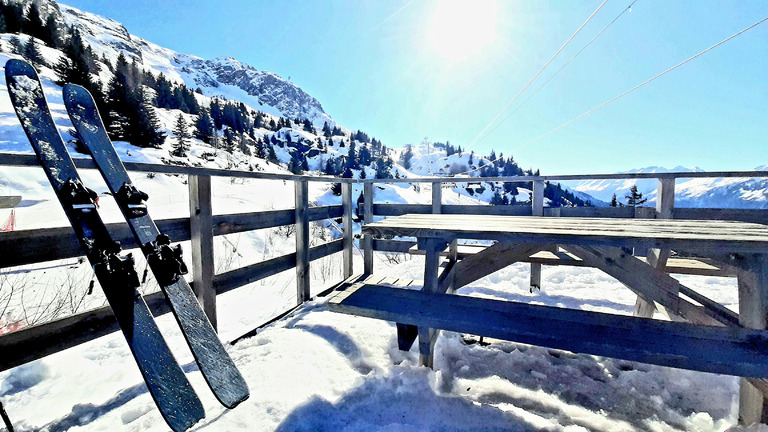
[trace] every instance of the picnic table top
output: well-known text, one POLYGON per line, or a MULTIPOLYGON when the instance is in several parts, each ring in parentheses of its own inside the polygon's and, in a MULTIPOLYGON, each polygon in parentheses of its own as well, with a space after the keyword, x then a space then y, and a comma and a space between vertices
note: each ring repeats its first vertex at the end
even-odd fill
POLYGON ((457 238, 466 239, 481 239, 531 243, 553 243, 589 245, 661 247, 676 249, 717 251, 722 253, 739 252, 768 253, 768 225, 733 221, 708 220, 601 218, 504 216, 492 215, 426 214, 407 214, 364 225, 361 231, 365 234, 434 238, 449 241, 457 238))

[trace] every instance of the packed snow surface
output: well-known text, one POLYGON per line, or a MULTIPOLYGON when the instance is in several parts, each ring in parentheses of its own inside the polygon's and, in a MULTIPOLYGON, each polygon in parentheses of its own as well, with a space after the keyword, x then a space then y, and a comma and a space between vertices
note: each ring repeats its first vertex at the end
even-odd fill
MULTIPOLYGON (((208 389, 171 315, 158 317, 160 328, 205 405, 206 417, 192 430, 209 431, 646 431, 737 431, 738 378, 674 369, 487 339, 481 344, 476 336, 444 332, 437 341, 434 371, 418 365, 418 352, 399 352, 394 323, 328 312, 327 298, 318 297, 228 349, 251 389, 250 399, 231 411, 221 407, 208 389)), ((118 332, 0 373, 0 399, 18 431, 168 431, 148 392, 122 335, 118 332)), ((163 48, 129 34, 120 23, 61 5, 67 23, 80 25, 98 55, 116 59, 118 51, 139 58, 143 67, 194 88, 201 86, 200 104, 209 105, 211 96, 226 96, 272 115, 307 116, 319 127, 325 122, 335 125, 319 103, 290 82, 230 59, 204 60, 163 48)), ((85 294, 93 273, 87 263, 75 258, 0 270, 0 334, 106 305, 98 283, 92 295, 85 294)), ((588 268, 544 267, 541 291, 528 291, 529 265, 517 264, 463 287, 458 294, 625 315, 631 315, 636 296, 608 275, 588 268)), ((291 270, 218 296, 218 328, 223 341, 230 341, 295 305, 295 273, 291 270)), ((0 194, 23 195, 22 204, 15 211, 18 230, 66 226, 66 218, 40 169, 4 167, 0 172, 0 194)), ((218 177, 213 179, 213 214, 248 212, 294 208, 292 182, 218 177)), ((288 227, 215 237, 214 251, 217 274, 295 251, 295 235, 288 227)), ((766 179, 694 179, 677 184, 676 205, 767 208, 766 179)), ((114 143, 122 160, 148 163, 177 162, 217 168, 249 169, 269 173, 287 173, 283 166, 250 156, 217 151, 193 139, 188 159, 176 160, 169 156, 171 137, 161 149, 139 149, 127 143, 114 143)), ((149 213, 157 219, 189 217, 188 188, 184 176, 131 174, 138 188, 150 194, 149 213)), ((430 147, 415 146, 409 171, 398 164, 400 151, 391 152, 398 176, 421 176, 463 172, 475 167, 481 156, 466 153, 449 155, 430 147)), ((3 80, 0 84, 0 151, 31 153, 31 147, 18 124, 3 80)), ((681 282, 736 311, 738 292, 734 278, 679 276, 681 282)), ((424 263, 422 257, 376 253, 376 272, 421 281, 424 263)), ((431 185, 396 184, 374 188, 377 203, 431 203, 431 185)), ((468 180, 443 193, 443 204, 486 204, 494 193, 492 187, 468 180)), ((44 67, 39 70, 54 119, 64 137, 70 126, 53 70, 44 67)), ((311 264, 313 295, 341 280, 341 257, 337 254, 311 264)), ((123 219, 96 171, 81 171, 82 181, 101 195, 100 212, 107 223, 123 219)), ((609 181, 576 183, 572 188, 608 202, 615 191, 620 201, 634 182, 609 181)), ((329 184, 312 182, 309 191, 311 205, 340 205, 329 184)), ((328 221, 311 224, 312 246, 340 237, 338 225, 328 221)), ((320 169, 328 158, 348 155, 337 136, 326 152, 308 159, 311 172, 320 169)), ((313 143, 318 136, 295 129, 283 129, 274 135, 313 143)), ((179 110, 157 110, 157 114, 168 137, 179 110)), ((39 46, 48 64, 56 64, 60 52, 39 46)), ((653 201, 656 182, 638 183, 640 190, 653 201)), ((288 147, 274 146, 279 161, 284 164, 291 158, 288 147)), ((517 202, 530 201, 530 191, 520 187, 517 202)), ((140 271, 147 267, 139 251, 133 251, 140 271)), ((150 274, 144 292, 158 289, 150 274)), ((10 35, 2 35, 0 44, 7 53, 10 35)), ((356 250, 355 269, 362 269, 362 259, 356 250)), ((274 134, 269 130, 257 130, 259 138, 274 134)), ((0 210, 0 223, 10 214, 8 209, 0 210)), ((3 53, 0 64, 15 56, 3 53)), ((662 172, 663 168, 653 167, 641 171, 662 172)), ((356 199, 362 187, 355 185, 353 194, 356 199)), ((185 254, 189 258, 189 242, 184 242, 185 254)), ((102 70, 102 82, 110 77, 102 70)))

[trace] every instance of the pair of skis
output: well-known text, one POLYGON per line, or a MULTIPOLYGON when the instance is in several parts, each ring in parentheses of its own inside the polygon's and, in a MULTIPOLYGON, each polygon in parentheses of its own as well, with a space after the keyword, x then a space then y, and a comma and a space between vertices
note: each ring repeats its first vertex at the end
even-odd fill
MULTIPOLYGON (((205 416, 202 404, 165 342, 138 288, 140 284, 131 254, 121 255, 120 244, 112 240, 96 209, 96 193, 84 186, 51 116, 40 81, 34 68, 25 61, 13 59, 7 62, 5 70, 7 87, 17 115, 101 285, 151 394, 162 415, 174 432, 187 430, 205 416)), ((87 90, 79 86, 68 84, 64 88, 64 101, 72 122, 87 147, 131 229, 168 301, 201 371, 214 394, 225 407, 232 408, 249 397, 247 385, 224 348, 187 282, 181 275, 187 273, 179 246, 171 247, 169 238, 161 234, 147 212, 147 195, 135 188, 107 135, 93 99, 87 90)))

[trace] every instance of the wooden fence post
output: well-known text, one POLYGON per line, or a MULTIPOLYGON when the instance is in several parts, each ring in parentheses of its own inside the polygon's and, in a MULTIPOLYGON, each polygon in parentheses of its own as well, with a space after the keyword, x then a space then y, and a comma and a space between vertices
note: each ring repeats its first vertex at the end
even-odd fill
MULTIPOLYGON (((738 277, 739 303, 739 320, 741 325, 747 328, 764 329, 768 328, 768 260, 765 254, 755 254, 745 259, 745 269, 739 272, 738 277)), ((768 423, 768 397, 764 391, 754 385, 746 378, 740 378, 739 412, 738 419, 739 424, 748 426, 757 423, 768 423)))
POLYGON ((308 182, 305 180, 300 181, 298 179, 295 183, 295 221, 296 243, 296 269, 297 291, 297 303, 300 304, 310 299, 309 244, 309 225, 308 202, 308 182))
POLYGON ((442 197, 441 182, 432 182, 432 213, 437 214, 441 213, 441 205, 442 197))
MULTIPOLYGON (((675 185, 675 178, 658 178, 658 190, 655 215, 656 219, 671 219, 673 216, 675 185)), ((653 248, 648 250, 646 255, 648 264, 655 268, 662 269, 666 266, 667 261, 670 255, 670 249, 655 249, 653 248)), ((636 302, 634 316, 651 318, 657 308, 653 302, 638 296, 636 302)))
MULTIPOLYGON (((542 181, 534 181, 532 195, 531 199, 532 203, 532 216, 543 216, 544 195, 545 183, 542 181)), ((541 285, 541 264, 531 263, 530 266, 530 285, 531 289, 539 289, 541 285)))
POLYGON ((351 277, 353 273, 353 230, 352 217, 353 213, 352 208, 352 183, 344 182, 342 185, 342 198, 343 214, 342 219, 343 241, 343 265, 344 279, 351 277))
POLYGON ((214 329, 217 329, 216 302, 216 292, 213 286, 213 280, 215 271, 214 266, 213 233, 211 193, 211 177, 207 175, 188 175, 188 185, 190 200, 190 225, 193 278, 194 291, 197 298, 214 329))
MULTIPOLYGON (((368 224, 373 222, 373 183, 367 181, 364 185, 364 191, 363 195, 364 199, 364 224, 368 224)), ((373 273, 373 250, 372 246, 373 240, 371 234, 366 234, 363 239, 364 245, 364 274, 369 275, 373 273)))

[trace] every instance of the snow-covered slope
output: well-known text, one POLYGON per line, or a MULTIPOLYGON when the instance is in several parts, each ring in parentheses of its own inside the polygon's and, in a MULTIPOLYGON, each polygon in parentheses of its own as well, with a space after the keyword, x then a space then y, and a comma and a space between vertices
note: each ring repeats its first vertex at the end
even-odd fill
MULTIPOLYGON (((761 209, 768 208, 768 178, 703 178, 687 179, 681 178, 676 181, 675 190, 675 206, 682 207, 703 207, 761 209)), ((655 203, 657 194, 658 182, 654 179, 640 180, 593 180, 569 183, 574 190, 587 193, 609 203, 614 192, 621 203, 632 186, 637 185, 639 191, 647 198, 649 204, 655 203)), ((627 171, 625 173, 704 172, 699 168, 688 168, 679 166, 671 169, 660 167, 649 167, 627 171)), ((758 171, 768 171, 768 166, 762 165, 754 169, 758 171)))
POLYGON ((262 71, 232 58, 220 58, 208 60, 167 49, 133 35, 119 22, 68 6, 59 3, 59 18, 64 24, 77 28, 99 57, 105 56, 114 62, 121 51, 131 61, 135 58, 142 67, 156 74, 162 72, 171 81, 184 83, 193 90, 200 87, 206 96, 222 96, 243 102, 255 109, 276 115, 292 118, 307 118, 319 127, 325 122, 335 125, 334 121, 323 109, 319 102, 293 83, 270 72, 262 71))

